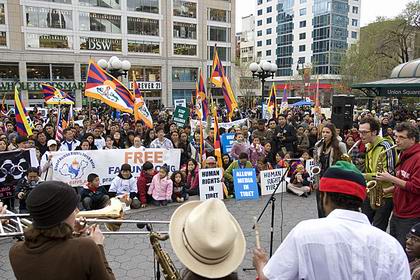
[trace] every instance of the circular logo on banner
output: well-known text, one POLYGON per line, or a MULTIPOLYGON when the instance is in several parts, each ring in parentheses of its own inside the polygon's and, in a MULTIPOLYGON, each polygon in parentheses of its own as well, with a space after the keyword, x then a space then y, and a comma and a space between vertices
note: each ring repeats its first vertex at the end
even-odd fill
POLYGON ((21 179, 28 168, 29 166, 28 162, 23 158, 19 159, 12 159, 14 160, 9 159, 5 160, 1 166, 0 167, 0 182, 4 182, 9 174, 11 176, 16 180, 21 179))
POLYGON ((87 176, 86 170, 95 168, 95 164, 91 157, 82 152, 73 151, 75 152, 67 153, 58 159, 54 168, 54 172, 59 172, 61 175, 66 177, 71 180, 78 179, 82 178, 83 176, 87 176))

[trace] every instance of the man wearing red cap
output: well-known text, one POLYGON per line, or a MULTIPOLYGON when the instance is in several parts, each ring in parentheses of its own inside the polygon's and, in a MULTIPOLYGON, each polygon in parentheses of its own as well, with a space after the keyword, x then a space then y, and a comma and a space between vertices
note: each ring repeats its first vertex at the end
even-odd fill
POLYGON ((371 225, 366 215, 360 212, 360 208, 366 197, 366 181, 356 166, 349 162, 339 161, 328 169, 327 169, 320 181, 320 204, 327 217, 319 219, 314 219, 301 222, 291 231, 275 253, 269 260, 262 249, 254 249, 254 263, 260 280, 267 279, 317 279, 321 280, 336 279, 382 279, 405 280, 410 278, 409 264, 406 255, 396 239, 379 229, 371 225))

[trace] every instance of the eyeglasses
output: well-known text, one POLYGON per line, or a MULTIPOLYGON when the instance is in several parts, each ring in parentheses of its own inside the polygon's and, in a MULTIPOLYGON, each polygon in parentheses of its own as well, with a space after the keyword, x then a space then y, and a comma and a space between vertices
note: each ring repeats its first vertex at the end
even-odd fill
POLYGON ((370 130, 366 131, 358 130, 358 133, 364 135, 365 135, 371 132, 370 130))
POLYGON ((409 239, 410 239, 415 242, 419 242, 420 244, 420 237, 415 235, 411 233, 408 233, 406 236, 407 241, 409 239))

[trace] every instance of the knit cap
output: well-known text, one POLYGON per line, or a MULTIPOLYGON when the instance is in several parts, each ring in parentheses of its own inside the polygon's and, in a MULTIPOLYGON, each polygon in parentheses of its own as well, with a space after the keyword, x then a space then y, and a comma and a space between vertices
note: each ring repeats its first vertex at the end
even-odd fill
POLYGON ((410 230, 409 233, 411 233, 413 235, 420 237, 420 223, 415 224, 410 230))
POLYGON ((352 196, 358 197, 362 200, 365 200, 367 191, 366 188, 366 181, 363 175, 357 168, 354 164, 346 161, 339 161, 326 170, 323 176, 320 181, 319 190, 325 192, 330 192, 346 194, 352 196))

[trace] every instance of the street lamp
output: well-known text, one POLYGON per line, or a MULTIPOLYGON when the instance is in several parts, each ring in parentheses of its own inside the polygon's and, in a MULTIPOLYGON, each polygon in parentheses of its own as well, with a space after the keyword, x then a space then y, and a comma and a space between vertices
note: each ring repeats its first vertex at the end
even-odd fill
POLYGON ((274 76, 277 70, 277 65, 264 60, 261 60, 258 65, 256 62, 254 62, 250 64, 249 69, 252 73, 252 77, 254 78, 258 77, 261 81, 262 87, 262 100, 261 119, 265 118, 264 117, 263 111, 264 105, 264 98, 265 100, 264 91, 264 84, 266 79, 272 77, 270 78, 274 78, 274 76))
POLYGON ((98 65, 109 73, 116 78, 122 76, 126 77, 128 72, 129 71, 131 67, 131 63, 127 60, 125 60, 121 61, 118 57, 114 56, 112 56, 108 61, 104 59, 101 59, 97 61, 98 65))

